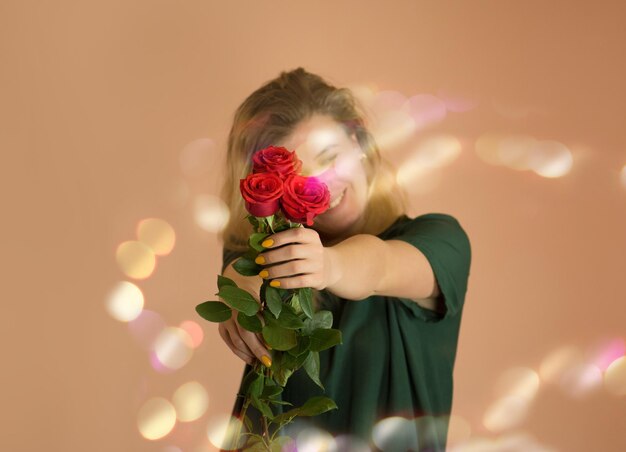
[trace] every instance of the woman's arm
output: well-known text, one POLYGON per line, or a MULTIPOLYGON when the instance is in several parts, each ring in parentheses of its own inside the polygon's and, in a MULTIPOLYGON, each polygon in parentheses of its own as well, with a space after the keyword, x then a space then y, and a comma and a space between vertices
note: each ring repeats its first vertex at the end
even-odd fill
POLYGON ((327 286, 328 290, 341 297, 356 300, 376 295, 408 298, 429 309, 434 309, 434 301, 440 293, 434 273, 424 254, 411 244, 398 240, 383 240, 371 234, 357 234, 331 247, 326 248, 329 252, 331 265, 335 270, 337 278, 327 286))
POLYGON ((268 249, 259 254, 265 264, 263 276, 271 280, 270 285, 286 288, 311 287, 319 290, 326 289, 339 297, 351 300, 359 300, 375 295, 408 298, 429 309, 433 309, 439 293, 435 276, 429 262, 421 251, 416 247, 400 240, 383 240, 372 234, 356 234, 332 246, 323 246, 317 232, 310 228, 294 228, 273 234, 262 244, 268 249))

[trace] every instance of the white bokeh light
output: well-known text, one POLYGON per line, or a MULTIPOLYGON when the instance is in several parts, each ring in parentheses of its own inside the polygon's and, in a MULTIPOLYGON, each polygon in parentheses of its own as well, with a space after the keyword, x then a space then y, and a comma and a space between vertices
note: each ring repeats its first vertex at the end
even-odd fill
POLYGON ((142 292, 139 287, 132 283, 127 281, 119 281, 109 293, 106 299, 106 308, 108 313, 117 320, 125 322, 129 322, 135 319, 141 314, 144 304, 144 297, 142 292))

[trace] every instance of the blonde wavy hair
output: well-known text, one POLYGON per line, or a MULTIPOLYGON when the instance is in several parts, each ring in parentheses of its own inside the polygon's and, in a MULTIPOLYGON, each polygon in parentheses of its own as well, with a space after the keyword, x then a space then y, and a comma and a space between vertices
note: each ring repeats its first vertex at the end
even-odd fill
POLYGON ((230 218, 220 237, 226 249, 244 252, 248 249, 247 240, 253 230, 246 218, 247 214, 238 183, 251 172, 252 156, 256 151, 277 143, 292 133, 298 124, 316 114, 327 115, 341 125, 348 135, 354 134, 366 158, 362 159, 368 182, 368 199, 358 233, 377 234, 383 231, 401 215, 405 213, 407 204, 406 194, 396 183, 396 171, 392 164, 381 156, 380 151, 372 135, 367 128, 368 120, 366 112, 358 100, 348 88, 338 88, 328 83, 321 77, 300 67, 293 70, 281 72, 278 77, 266 83, 247 97, 234 113, 233 123, 228 136, 225 176, 220 194, 221 198, 230 209, 230 218))

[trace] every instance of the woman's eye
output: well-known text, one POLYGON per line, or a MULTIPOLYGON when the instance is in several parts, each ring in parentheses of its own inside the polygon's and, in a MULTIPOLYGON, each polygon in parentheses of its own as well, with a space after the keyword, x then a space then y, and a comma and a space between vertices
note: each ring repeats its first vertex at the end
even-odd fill
POLYGON ((333 156, 329 158, 324 160, 323 162, 322 160, 322 164, 325 165, 331 162, 336 159, 337 155, 333 155, 333 156))

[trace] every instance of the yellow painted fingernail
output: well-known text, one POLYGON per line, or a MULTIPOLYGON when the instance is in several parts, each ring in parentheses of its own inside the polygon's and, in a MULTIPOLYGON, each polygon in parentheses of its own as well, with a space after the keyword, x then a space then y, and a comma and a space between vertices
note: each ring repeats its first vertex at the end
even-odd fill
POLYGON ((269 276, 269 272, 266 270, 261 270, 263 271, 259 272, 259 276, 263 278, 267 278, 269 276))
POLYGON ((272 363, 271 359, 269 356, 265 355, 263 355, 261 359, 262 363, 267 367, 271 367, 272 363))
POLYGON ((261 243, 262 246, 266 248, 272 246, 274 243, 273 239, 267 239, 261 243))
POLYGON ((274 280, 270 282, 270 286, 275 287, 280 287, 280 281, 276 280, 274 280))
POLYGON ((255 258, 255 263, 260 264, 265 264, 266 261, 265 260, 264 256, 263 256, 260 255, 255 258))

